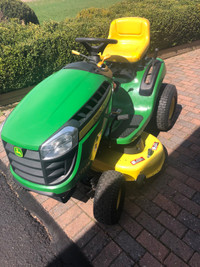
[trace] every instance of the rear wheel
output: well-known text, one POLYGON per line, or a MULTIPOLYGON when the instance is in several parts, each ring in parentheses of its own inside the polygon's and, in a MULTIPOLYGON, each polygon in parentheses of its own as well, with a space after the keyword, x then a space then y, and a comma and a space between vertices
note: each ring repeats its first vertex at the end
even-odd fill
POLYGON ((110 171, 103 172, 99 179, 95 193, 94 200, 94 215, 95 219, 101 223, 102 223, 110 225, 117 223, 119 221, 123 208, 124 201, 125 195, 125 181, 123 175, 120 173, 115 171, 109 170, 110 171))
POLYGON ((162 131, 166 131, 172 128, 175 118, 175 113, 177 102, 177 91, 175 86, 171 84, 163 84, 161 90, 162 88, 162 93, 159 100, 158 105, 156 116, 156 121, 157 129, 162 131))

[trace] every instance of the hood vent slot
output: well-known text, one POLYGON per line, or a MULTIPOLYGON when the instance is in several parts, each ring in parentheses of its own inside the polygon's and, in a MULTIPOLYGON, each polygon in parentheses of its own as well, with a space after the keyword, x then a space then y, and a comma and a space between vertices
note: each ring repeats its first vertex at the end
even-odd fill
POLYGON ((110 90, 111 86, 109 82, 103 82, 99 88, 86 104, 73 116, 73 119, 78 121, 80 124, 80 128, 84 127, 84 126, 94 115, 100 107, 105 99, 110 90))

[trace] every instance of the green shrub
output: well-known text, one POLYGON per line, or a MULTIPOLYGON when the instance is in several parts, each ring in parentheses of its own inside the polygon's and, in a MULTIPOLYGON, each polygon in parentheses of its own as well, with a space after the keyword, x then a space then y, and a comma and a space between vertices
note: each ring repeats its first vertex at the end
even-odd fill
POLYGON ((3 20, 9 18, 17 18, 27 24, 30 22, 35 24, 39 24, 38 18, 37 17, 34 12, 28 5, 24 3, 19 0, 0 0, 0 20, 3 20))
POLYGON ((84 48, 79 44, 75 43, 75 37, 107 37, 110 23, 113 19, 128 16, 136 16, 145 17, 150 20, 151 26, 151 51, 157 47, 163 49, 182 44, 191 42, 200 39, 200 7, 199 0, 195 0, 191 1, 187 0, 161 0, 157 2, 153 0, 136 0, 132 1, 128 0, 114 5, 108 9, 100 9, 94 8, 81 11, 75 19, 68 19, 59 23, 51 21, 41 26, 32 24, 24 26, 16 21, 1 22, 0 27, 0 93, 36 84, 49 75, 58 70, 66 64, 75 60, 79 60, 80 58, 71 54, 71 49, 76 49, 81 52, 86 53, 84 48))

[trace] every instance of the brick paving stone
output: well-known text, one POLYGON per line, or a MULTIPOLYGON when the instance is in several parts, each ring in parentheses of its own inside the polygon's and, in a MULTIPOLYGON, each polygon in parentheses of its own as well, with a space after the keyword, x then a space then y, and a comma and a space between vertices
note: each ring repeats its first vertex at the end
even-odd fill
POLYGON ((177 191, 176 189, 171 187, 167 185, 166 184, 165 188, 164 188, 158 192, 160 192, 160 194, 161 194, 165 197, 169 199, 169 200, 173 200, 173 197, 176 195, 177 191))
POLYGON ((125 252, 129 254, 132 259, 136 262, 145 254, 145 250, 139 243, 135 241, 135 239, 130 236, 127 232, 123 231, 115 238, 115 241, 125 252))
POLYGON ((193 150, 195 152, 199 152, 200 150, 200 146, 195 144, 192 144, 190 148, 192 149, 190 150, 193 150))
POLYGON ((31 191, 30 190, 30 194, 34 197, 36 198, 39 194, 35 192, 31 191))
POLYGON ((75 235, 72 239, 80 248, 82 248, 87 245, 94 236, 101 230, 99 226, 92 221, 90 223, 85 226, 82 230, 75 235))
POLYGON ((174 254, 172 253, 171 252, 164 262, 165 266, 170 267, 174 266, 179 267, 186 267, 189 265, 185 263, 181 260, 181 259, 174 254))
POLYGON ((188 171, 189 169, 194 171, 192 172, 196 171, 193 169, 197 169, 197 173, 198 171, 199 166, 200 162, 200 159, 196 158, 198 157, 193 156, 193 158, 187 156, 187 155, 182 154, 179 156, 179 160, 184 166, 184 170, 187 166, 188 168, 189 166, 188 171))
POLYGON ((114 260, 110 266, 111 267, 123 267, 121 266, 131 267, 135 266, 134 263, 134 262, 131 258, 126 255, 127 254, 123 252, 115 259, 117 260, 114 260))
POLYGON ((172 133, 168 132, 163 132, 162 131, 161 136, 169 140, 172 136, 172 133))
POLYGON ((162 262, 164 260, 168 253, 169 252, 167 248, 160 242, 149 233, 145 230, 143 230, 143 231, 138 237, 136 240, 144 247, 157 259, 162 262))
POLYGON ((49 197, 47 196, 38 194, 36 197, 36 200, 41 204, 45 202, 47 200, 48 200, 49 197))
POLYGON ((192 99, 192 97, 189 97, 182 94, 181 94, 178 96, 180 101, 180 99, 182 99, 187 101, 191 101, 192 99))
POLYGON ((165 197, 163 195, 159 194, 158 194, 156 198, 154 199, 154 203, 155 203, 163 209, 167 211, 169 213, 174 216, 178 216, 177 215, 180 211, 180 207, 176 204, 165 197))
POLYGON ((190 112, 192 112, 196 114, 200 114, 200 110, 196 108, 192 107, 186 106, 184 109, 190 112))
POLYGON ((193 201, 197 204, 200 205, 200 192, 196 192, 193 197, 192 200, 193 201))
POLYGON ((143 212, 139 214, 139 215, 136 219, 138 222, 139 223, 154 236, 157 238, 158 238, 164 233, 165 229, 163 226, 154 219, 147 214, 148 213, 143 212))
POLYGON ((172 166, 168 166, 166 169, 166 173, 167 173, 172 176, 179 180, 182 180, 180 181, 185 182, 188 178, 188 176, 183 173, 172 166))
POLYGON ((58 217, 57 221, 62 228, 63 226, 63 228, 72 221, 83 212, 82 211, 77 205, 75 205, 73 206, 62 214, 62 215, 58 217))
POLYGON ((191 141, 192 145, 191 146, 194 144, 198 146, 200 146, 200 141, 198 133, 198 131, 194 131, 196 132, 192 132, 194 133, 187 139, 191 141))
POLYGON ((1 153, 0 151, 0 159, 4 158, 5 156, 6 158, 6 153, 4 149, 1 153))
POLYGON ((174 198, 173 200, 183 208, 187 210, 193 214, 198 216, 200 213, 200 206, 193 201, 187 198, 181 194, 177 193, 177 194, 174 198))
POLYGON ((200 120, 198 119, 193 119, 191 122, 196 125, 199 126, 200 126, 200 120))
POLYGON ((71 200, 69 200, 65 203, 59 203, 48 212, 52 215, 50 216, 52 216, 56 219, 68 210, 74 205, 76 204, 70 199, 71 200))
POLYGON ((2 163, 7 167, 9 167, 9 163, 10 164, 7 157, 3 157, 5 158, 1 158, 2 163))
POLYGON ((200 259, 200 254, 196 252, 195 254, 194 252, 194 254, 190 260, 189 263, 191 267, 199 267, 200 259))
MULTIPOLYGON (((108 235, 113 238, 122 231, 122 227, 118 224, 112 225, 107 225, 100 223, 98 223, 98 225, 102 230, 103 228, 104 233, 108 235)), ((122 215, 123 217, 123 214, 122 215)))
POLYGON ((110 266, 111 262, 116 259, 121 252, 122 251, 121 249, 115 242, 111 241, 101 252, 93 261, 92 263, 94 267, 98 267, 100 266, 105 267, 110 266))
POLYGON ((155 218, 160 213, 161 209, 161 208, 156 205, 156 204, 142 196, 138 198, 135 201, 135 203, 139 206, 145 211, 153 217, 155 218))
POLYGON ((126 197, 124 204, 124 209, 130 216, 134 218, 140 213, 141 209, 134 203, 128 199, 126 197))
POLYGON ((200 235, 199 235, 196 233, 190 230, 186 233, 186 234, 183 239, 184 242, 186 243, 192 248, 196 251, 200 253, 200 235))
POLYGON ((155 187, 158 192, 164 196, 168 198, 169 196, 169 198, 173 198, 175 195, 177 191, 176 189, 169 186, 168 185, 168 184, 172 179, 173 178, 168 175, 165 174, 161 175, 160 175, 152 185, 154 187, 155 187))
POLYGON ((189 157, 190 154, 186 152, 190 151, 191 153, 191 150, 188 150, 191 146, 192 144, 192 142, 190 138, 192 137, 189 137, 185 140, 184 141, 181 145, 181 146, 176 149, 178 150, 186 155, 188 155, 189 157), (185 149, 185 151, 182 149, 185 148, 187 148, 187 150, 185 149))
MULTIPOLYGON (((185 139, 188 135, 189 134, 176 129, 173 129, 172 133, 173 132, 173 136, 172 134, 171 132, 171 137, 173 137, 174 134, 176 137, 180 137, 185 139)), ((162 134, 163 136, 163 133, 162 134)))
POLYGON ((192 129, 193 131, 196 127, 196 125, 188 121, 182 120, 180 118, 179 123, 180 125, 190 129, 191 130, 192 129))
MULTIPOLYGON (((158 193, 157 190, 155 190, 152 186, 153 178, 148 180, 147 180, 144 186, 141 190, 143 195, 150 200, 154 199, 158 193)), ((156 180, 159 180, 159 176, 158 179, 156 180)))
POLYGON ((90 216, 89 218, 85 213, 82 213, 78 216, 70 223, 64 228, 65 233, 71 238, 72 238, 80 232, 85 226, 91 222, 90 216))
POLYGON ((93 213, 93 202, 89 199, 86 203, 84 202, 77 202, 77 205, 86 213, 91 217, 94 218, 93 213))
POLYGON ((195 216, 184 210, 182 210, 178 216, 177 219, 181 222, 186 226, 197 233, 199 233, 200 235, 200 219, 199 219, 195 216))
POLYGON ((166 246, 178 256, 182 259, 187 262, 192 255, 193 254, 193 250, 181 240, 173 234, 167 230, 160 239, 166 246))
POLYGON ((141 267, 149 267, 147 266, 155 267, 159 267, 163 266, 160 262, 155 259, 152 255, 147 252, 140 261, 140 263, 139 261, 141 267))
POLYGON ((0 138, 0 152, 3 152, 4 150, 3 144, 2 143, 0 138))
MULTIPOLYGON (((154 180, 152 184, 153 188, 155 188, 157 192, 159 192, 164 189, 165 189, 165 187, 172 178, 171 176, 165 173, 161 173, 163 174, 158 174, 158 176, 154 180)), ((158 193, 153 197, 155 198, 158 194, 158 193)))
MULTIPOLYGON (((175 144, 177 145, 175 146, 180 146, 184 141, 184 137, 172 136, 173 137, 169 140, 172 142, 175 144)), ((188 121, 191 121, 191 119, 188 119, 188 121)))
POLYGON ((52 198, 48 198, 47 200, 43 202, 43 207, 48 211, 49 211, 53 208, 59 203, 58 200, 56 200, 52 198))
POLYGON ((173 217, 166 212, 164 211, 162 211, 157 218, 157 220, 161 223, 167 228, 175 234, 180 238, 183 236, 187 229, 187 228, 173 217))
POLYGON ((194 195, 195 191, 195 190, 192 189, 186 185, 182 183, 176 179, 173 179, 173 180, 169 182, 169 186, 176 189, 176 190, 184 195, 189 198, 190 198, 194 195))
MULTIPOLYGON (((189 176, 196 179, 200 179, 200 171, 197 169, 191 168, 190 166, 182 165, 183 172, 184 172, 189 176)), ((196 163, 198 164, 197 166, 200 164, 196 163)))
POLYGON ((120 223, 120 224, 123 228, 124 229, 133 237, 136 238, 140 232, 141 232, 143 228, 133 219, 127 214, 124 212, 122 215, 122 216, 119 223, 120 223))
POLYGON ((126 185, 126 195, 127 199, 131 200, 129 201, 134 201, 136 198, 140 196, 140 192, 137 188, 135 184, 131 182, 127 182, 126 185))
MULTIPOLYGON (((189 113, 191 114, 189 114, 191 118, 195 119, 199 119, 200 114, 195 113, 191 112, 189 113)), ((199 102, 200 104, 200 101, 199 102)), ((193 123, 193 120, 192 121, 193 123)))
POLYGON ((193 161, 195 156, 196 158, 196 152, 192 151, 190 147, 191 147, 192 143, 189 141, 186 142, 188 143, 185 142, 181 144, 182 145, 178 147, 176 151, 179 152, 179 160, 180 162, 183 158, 185 162, 186 160, 187 162, 188 164, 190 159, 191 160, 192 159, 193 161))
POLYGON ((102 250, 110 241, 110 237, 106 236, 103 231, 99 231, 90 241, 82 250, 82 251, 87 257, 91 262, 102 250))

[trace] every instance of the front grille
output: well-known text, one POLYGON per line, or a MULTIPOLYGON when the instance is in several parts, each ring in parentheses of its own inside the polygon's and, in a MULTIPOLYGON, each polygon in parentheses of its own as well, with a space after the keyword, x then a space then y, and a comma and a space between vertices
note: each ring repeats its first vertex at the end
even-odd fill
POLYGON ((37 151, 23 149, 23 156, 22 158, 15 155, 14 150, 14 146, 8 143, 4 142, 4 146, 9 160, 11 165, 14 172, 22 178, 27 180, 31 182, 43 185, 51 185, 56 184, 64 179, 68 178, 72 171, 75 163, 76 157, 76 149, 74 149, 70 152, 60 158, 56 160, 46 161, 41 160, 39 152, 37 151))

